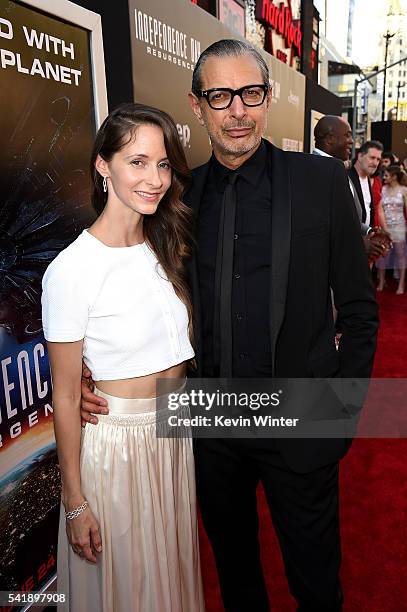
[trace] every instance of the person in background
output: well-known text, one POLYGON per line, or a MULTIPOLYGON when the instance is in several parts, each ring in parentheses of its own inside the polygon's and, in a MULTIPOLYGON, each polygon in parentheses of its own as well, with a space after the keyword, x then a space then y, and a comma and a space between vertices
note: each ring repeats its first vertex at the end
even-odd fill
MULTIPOLYGON (((379 203, 381 199, 383 182, 381 176, 381 170, 380 166, 370 178, 370 182, 373 201, 374 221, 374 226, 379 228, 380 224, 378 214, 378 209, 379 203)), ((391 247, 389 243, 386 249, 386 253, 381 255, 385 256, 391 247)), ((382 231, 384 231, 382 227, 382 231)))
POLYGON ((314 130, 315 146, 313 153, 325 156, 335 157, 345 162, 351 157, 353 142, 351 125, 344 118, 334 115, 326 115, 319 120, 315 126, 314 130))
POLYGON ((383 150, 383 145, 378 141, 367 141, 362 145, 357 153, 356 161, 348 173, 357 195, 362 208, 362 215, 361 222, 368 233, 370 228, 374 225, 374 215, 372 189, 369 178, 374 175, 378 168, 381 161, 381 157, 383 150))
MULTIPOLYGON (((351 125, 344 118, 333 115, 326 115, 319 120, 314 129, 315 147, 312 154, 328 157, 334 157, 344 162, 348 162, 351 155, 353 142, 351 125)), ((355 187, 349 177, 349 185, 355 204, 361 226, 361 230, 367 254, 370 261, 373 261, 383 255, 390 247, 389 237, 377 224, 372 222, 373 227, 369 227, 363 220, 363 211, 362 202, 359 197, 355 187)))
MULTIPOLYGON (((398 271, 398 286, 396 292, 399 295, 404 293, 405 287, 406 245, 406 226, 407 204, 407 187, 402 184, 404 173, 396 164, 387 168, 384 173, 384 184, 382 192, 382 198, 379 204, 378 214, 381 225, 389 232, 392 240, 395 254, 395 265, 398 271)), ((377 291, 383 291, 385 280, 385 271, 389 264, 389 256, 377 262, 379 281, 377 291)))
POLYGON ((390 166, 395 164, 395 158, 394 154, 390 151, 385 151, 387 152, 383 152, 381 160, 381 166, 380 168, 382 176, 383 176, 384 171, 390 166))
POLYGON ((176 389, 185 375, 187 362, 195 356, 189 337, 192 310, 184 265, 191 249, 191 211, 181 200, 190 175, 175 124, 165 112, 137 104, 123 104, 106 117, 97 134, 92 156, 93 204, 99 216, 96 221, 50 263, 43 280, 43 324, 52 372, 55 433, 62 480, 62 499, 58 549, 58 590, 68 594, 69 612, 203 612, 204 605, 199 558, 194 465, 191 436, 168 438, 158 435, 162 414, 156 392, 157 378, 163 378, 176 389), (99 423, 81 428, 80 412, 82 357, 92 373, 96 399, 108 401, 110 414, 99 415, 99 423))

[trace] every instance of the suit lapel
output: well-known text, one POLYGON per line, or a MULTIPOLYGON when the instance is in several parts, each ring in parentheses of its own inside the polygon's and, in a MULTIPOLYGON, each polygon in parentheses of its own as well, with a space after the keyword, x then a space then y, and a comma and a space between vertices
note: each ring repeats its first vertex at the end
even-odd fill
POLYGON ((271 345, 273 374, 275 373, 276 349, 277 340, 284 319, 290 259, 291 235, 291 187, 289 169, 286 154, 272 145, 268 145, 270 149, 271 176, 272 194, 271 198, 272 216, 271 241, 271 285, 270 304, 271 324, 270 328, 271 334, 271 345))
POLYGON ((353 197, 359 220, 360 223, 362 223, 363 214, 362 205, 359 199, 359 197, 356 189, 353 182, 351 181, 349 177, 348 176, 350 184, 353 197))
POLYGON ((357 171, 354 166, 349 170, 349 175, 355 188, 360 203, 362 215, 361 219, 363 224, 366 219, 366 213, 363 194, 361 185, 357 171))
MULTIPOLYGON (((202 352, 202 328, 201 305, 199 283, 198 267, 195 247, 192 256, 188 266, 193 307, 194 344, 195 344, 196 359, 198 367, 197 375, 201 376, 202 352)), ((184 202, 190 206, 194 212, 194 220, 196 225, 197 223, 201 201, 203 196, 210 166, 210 162, 194 170, 192 174, 193 180, 191 187, 184 196, 184 202)))
POLYGON ((209 160, 207 163, 198 167, 192 171, 192 183, 190 188, 184 195, 183 201, 191 207, 194 211, 196 216, 197 216, 201 202, 203 196, 208 175, 210 166, 209 160))

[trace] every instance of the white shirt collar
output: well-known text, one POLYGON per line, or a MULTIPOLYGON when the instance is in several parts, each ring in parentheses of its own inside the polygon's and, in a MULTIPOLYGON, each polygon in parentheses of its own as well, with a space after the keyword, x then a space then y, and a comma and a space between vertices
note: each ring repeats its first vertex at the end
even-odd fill
POLYGON ((316 147, 314 147, 314 151, 318 153, 319 155, 329 157, 333 157, 320 149, 316 147))

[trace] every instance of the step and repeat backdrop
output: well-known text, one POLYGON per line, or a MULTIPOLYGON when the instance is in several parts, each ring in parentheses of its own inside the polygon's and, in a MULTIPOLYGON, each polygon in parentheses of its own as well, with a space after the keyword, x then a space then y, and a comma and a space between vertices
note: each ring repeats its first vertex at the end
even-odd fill
MULTIPOLYGON (((175 120, 191 166, 204 163, 210 155, 210 145, 205 131, 194 118, 186 95, 190 91, 193 68, 202 50, 219 39, 238 37, 218 20, 187 0, 129 0, 129 5, 132 51, 132 64, 134 95, 135 100, 161 108, 169 113, 175 120)), ((265 52, 261 51, 269 66, 273 91, 273 102, 270 106, 267 137, 273 143, 286 150, 302 151, 304 134, 305 90, 305 76, 265 52)))
POLYGON ((89 202, 88 164, 95 131, 89 40, 89 32, 31 8, 8 0, 0 0, 0 132, 2 141, 0 149, 0 500, 0 590, 40 590, 56 572, 56 540, 59 505, 59 477, 52 426, 51 383, 41 321, 41 280, 46 267, 59 251, 68 245, 93 218, 89 202))

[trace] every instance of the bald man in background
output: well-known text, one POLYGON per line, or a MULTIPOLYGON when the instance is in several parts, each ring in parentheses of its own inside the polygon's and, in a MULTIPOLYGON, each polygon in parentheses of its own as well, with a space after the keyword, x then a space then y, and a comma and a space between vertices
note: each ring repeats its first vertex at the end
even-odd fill
MULTIPOLYGON (((351 157, 353 141, 352 134, 352 130, 348 122, 341 117, 333 115, 326 115, 319 120, 314 129, 315 145, 313 154, 329 157, 334 157, 341 160, 346 164, 351 157)), ((373 228, 367 227, 362 221, 362 205, 352 182, 349 179, 349 186, 352 193, 360 222, 363 239, 368 256, 370 260, 374 260, 386 254, 391 245, 390 236, 382 229, 377 227, 373 228)))

